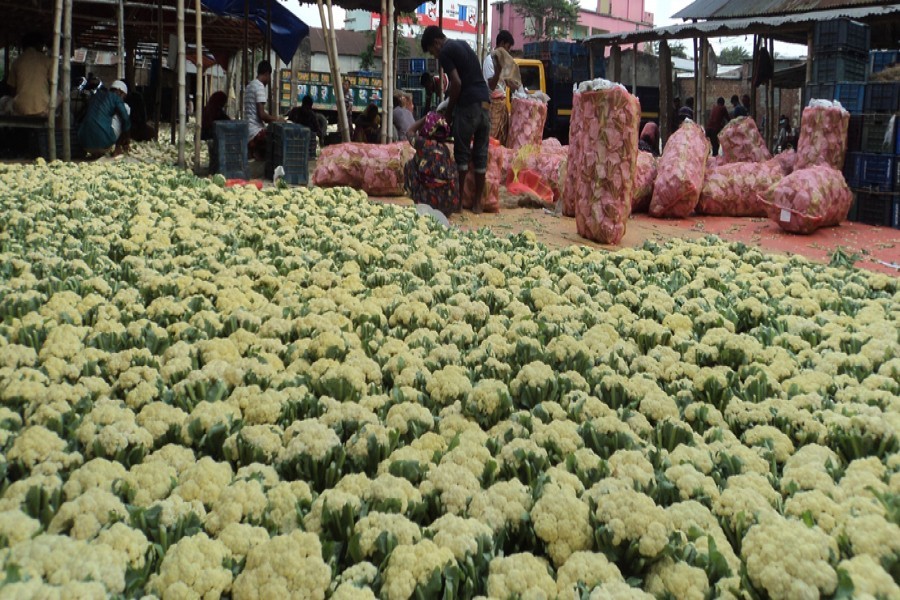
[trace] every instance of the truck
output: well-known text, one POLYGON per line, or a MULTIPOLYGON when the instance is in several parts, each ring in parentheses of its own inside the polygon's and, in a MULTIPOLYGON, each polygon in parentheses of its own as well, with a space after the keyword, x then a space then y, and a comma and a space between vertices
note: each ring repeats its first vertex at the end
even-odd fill
MULTIPOLYGON (((285 113, 295 106, 300 104, 304 96, 309 95, 313 98, 313 109, 322 114, 332 123, 337 123, 337 106, 331 72, 299 71, 295 81, 291 81, 291 70, 283 69, 281 75, 281 86, 279 104, 281 112, 285 113)), ((353 72, 342 76, 350 82, 350 92, 353 103, 352 108, 354 113, 362 112, 371 102, 381 107, 383 81, 380 73, 364 72, 353 72)))

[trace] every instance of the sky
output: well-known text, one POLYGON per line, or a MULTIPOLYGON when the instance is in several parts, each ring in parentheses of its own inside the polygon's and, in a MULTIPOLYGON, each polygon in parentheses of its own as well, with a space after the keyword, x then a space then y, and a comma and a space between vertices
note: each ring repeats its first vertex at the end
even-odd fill
MULTIPOLYGON (((660 26, 676 24, 682 21, 669 18, 674 14, 693 2, 695 0, 644 0, 644 10, 653 13, 656 26, 660 26)), ((315 27, 321 26, 317 4, 301 4, 296 0, 287 0, 286 5, 305 22, 309 25, 315 27)), ((716 53, 727 47, 736 45, 745 47, 749 52, 752 48, 752 36, 738 36, 736 37, 718 38, 711 41, 716 53)), ((801 56, 806 54, 806 48, 795 45, 776 43, 776 51, 777 55, 801 56)), ((334 12, 335 25, 339 28, 343 28, 345 10, 335 7, 334 12)), ((580 0, 581 5, 595 7, 597 0, 580 0)))

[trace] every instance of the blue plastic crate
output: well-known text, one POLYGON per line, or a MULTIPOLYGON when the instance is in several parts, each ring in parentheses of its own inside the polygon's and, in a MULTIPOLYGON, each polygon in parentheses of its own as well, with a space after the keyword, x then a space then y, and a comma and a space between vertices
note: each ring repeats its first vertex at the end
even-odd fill
POLYGON ((868 188, 878 191, 892 191, 894 184, 894 180, 897 175, 895 169, 895 156, 882 154, 854 153, 849 164, 849 175, 848 182, 851 187, 862 188, 868 188))
POLYGON ((867 153, 888 154, 896 154, 895 120, 892 120, 893 115, 889 114, 868 114, 863 117, 863 123, 859 149, 863 152, 867 153))
POLYGON ((845 82, 835 84, 834 99, 838 100, 845 109, 851 113, 860 113, 864 111, 865 92, 866 84, 862 82, 845 82))
POLYGON ((891 227, 896 229, 900 229, 900 196, 896 195, 893 198, 892 206, 892 210, 891 227))
POLYGON ((410 60, 410 70, 411 72, 420 74, 426 71, 426 58, 414 58, 410 60))
POLYGON ((214 126, 214 138, 210 154, 210 172, 221 174, 227 178, 247 179, 249 175, 248 162, 248 153, 249 131, 247 121, 215 121, 214 126))
POLYGON ((523 49, 523 53, 525 58, 533 58, 539 55, 541 51, 539 42, 533 42, 524 44, 523 49))
POLYGON ((573 57, 588 57, 590 53, 588 47, 583 44, 571 44, 570 51, 573 57))
POLYGON ((308 181, 308 163, 310 144, 315 138, 311 136, 311 131, 306 127, 291 123, 272 123, 269 128, 268 137, 271 141, 271 150, 267 155, 266 175, 270 178, 277 166, 282 166, 285 172, 284 178, 287 183, 295 185, 305 185, 308 181))
POLYGON ((851 50, 859 52, 868 52, 870 48, 870 29, 868 25, 847 19, 831 19, 815 23, 814 31, 814 49, 818 52, 827 52, 839 50, 851 50))
POLYGON ((892 113, 900 110, 900 82, 873 82, 866 85, 865 112, 888 112, 892 113))
POLYGON ((862 140, 863 116, 859 115, 851 115, 848 126, 847 146, 848 152, 860 152, 862 149, 862 140))
POLYGON ((871 50, 869 56, 869 75, 877 73, 883 70, 900 59, 900 53, 896 50, 871 50))
POLYGON ((868 62, 868 55, 863 53, 842 51, 840 52, 822 52, 817 54, 813 63, 813 83, 825 83, 847 81, 865 81, 868 62))

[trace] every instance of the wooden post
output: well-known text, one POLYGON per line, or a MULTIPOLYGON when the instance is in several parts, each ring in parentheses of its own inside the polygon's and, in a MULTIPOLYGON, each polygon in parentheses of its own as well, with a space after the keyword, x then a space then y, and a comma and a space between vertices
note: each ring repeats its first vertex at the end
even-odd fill
POLYGON ((672 93, 672 76, 671 53, 668 43, 665 39, 661 39, 659 46, 659 94, 660 116, 659 120, 660 138, 661 145, 664 146, 672 132, 670 130, 671 118, 670 114, 673 110, 672 93))
MULTIPOLYGON (((484 13, 482 18, 483 36, 484 37, 483 46, 486 57, 487 54, 487 49, 490 45, 488 30, 489 6, 489 0, 483 0, 482 4, 484 13)), ((484 59, 482 56, 482 63, 484 59)))
POLYGON ((342 142, 350 142, 349 121, 350 117, 347 113, 344 100, 337 47, 334 41, 333 16, 331 0, 328 0, 328 10, 330 18, 326 19, 325 5, 322 0, 318 0, 318 4, 327 54, 329 59, 337 109, 339 128, 342 134, 342 142))
POLYGON ((699 109, 698 102, 700 94, 700 73, 702 69, 699 64, 700 60, 698 44, 698 39, 693 37, 693 50, 694 72, 694 91, 693 95, 694 101, 695 120, 696 122, 697 112, 699 109))
POLYGON ((249 56, 249 0, 245 0, 244 40, 243 58, 242 81, 240 95, 240 105, 239 107, 242 118, 246 119, 248 116, 243 114, 244 110, 244 96, 246 88, 250 81, 250 76, 251 68, 249 56))
POLYGON ((161 132, 161 109, 162 99, 163 77, 162 55, 163 37, 163 15, 162 0, 158 0, 158 5, 157 49, 158 71, 157 78, 155 120, 158 133, 161 132))
MULTIPOLYGON (((48 142, 49 160, 52 161, 56 159, 56 118, 57 98, 59 87, 59 65, 60 45, 61 27, 63 8, 63 0, 56 0, 54 10, 54 23, 53 38, 51 46, 52 70, 51 72, 49 108, 48 113, 48 142)), ((8 77, 8 67, 5 73, 8 77)), ((7 46, 7 57, 9 50, 7 46)))
MULTIPOLYGON (((387 12, 387 0, 381 0, 381 16, 379 25, 381 30, 382 48, 382 109, 386 108, 387 104, 385 96, 387 92, 387 87, 389 76, 388 67, 390 61, 388 51, 388 32, 387 23, 388 19, 387 12)), ((386 115, 383 115, 381 123, 380 141, 383 144, 387 142, 387 122, 386 115)))
POLYGON ((758 35, 754 35, 753 42, 753 48, 752 65, 750 83, 750 94, 751 106, 749 107, 750 115, 759 127, 759 121, 757 117, 757 88, 754 82, 759 65, 758 66, 759 54, 759 39, 758 35))
POLYGON ((178 166, 185 169, 185 145, 186 125, 185 121, 186 113, 186 63, 185 56, 186 52, 185 43, 185 0, 177 0, 177 32, 178 80, 178 166))
POLYGON ((638 67, 637 63, 638 59, 638 45, 636 42, 633 46, 632 67, 631 77, 632 83, 632 95, 637 96, 637 77, 638 67))
POLYGON ((475 51, 480 63, 483 62, 484 58, 483 38, 481 30, 482 20, 482 0, 476 0, 476 22, 475 26, 476 32, 476 46, 475 51))
MULTIPOLYGON (((438 63, 439 102, 444 100, 444 85, 443 70, 439 62, 438 63)), ((438 0, 438 25, 443 31, 443 16, 444 0, 438 0)))
POLYGON ((610 81, 621 82, 621 47, 617 44, 612 46, 611 50, 610 59, 611 73, 608 73, 610 81))
POLYGON ((267 0, 267 28, 265 46, 265 54, 266 58, 273 66, 273 73, 271 79, 269 88, 268 107, 269 113, 277 115, 279 112, 278 94, 275 92, 280 89, 278 84, 280 69, 276 60, 272 60, 272 17, 271 4, 272 0, 267 0))
POLYGON ((202 16, 202 7, 201 0, 195 0, 195 13, 197 76, 196 75, 195 98, 194 106, 195 112, 194 137, 194 171, 199 173, 200 165, 201 135, 202 119, 203 93, 203 53, 202 16))
POLYGON ((588 79, 593 79, 595 71, 595 44, 588 44, 588 48, 589 56, 588 54, 589 64, 589 75, 588 79))
POLYGON ((700 70, 701 74, 700 83, 700 95, 699 99, 695 99, 695 121, 703 127, 706 122, 706 114, 708 110, 708 103, 707 99, 710 50, 710 45, 706 37, 700 39, 702 45, 700 70))
MULTIPOLYGON (((807 56, 806 67, 805 82, 808 86, 812 81, 812 72, 813 74, 812 64, 814 53, 814 33, 812 27, 807 34, 807 56)), ((801 113, 803 107, 801 105, 801 113)))
POLYGON ((767 141, 770 149, 772 148, 778 129, 777 121, 778 117, 774 103, 774 70, 775 61, 774 48, 774 38, 769 38, 768 43, 768 49, 770 58, 773 64, 773 77, 768 81, 767 94, 768 116, 767 118, 769 137, 767 141))
POLYGON ((388 139, 390 140, 393 136, 394 130, 393 124, 394 92, 396 85, 396 77, 395 44, 397 25, 395 10, 394 0, 387 0, 389 17, 390 21, 394 24, 389 29, 389 35, 390 55, 392 59, 389 65, 389 76, 387 82, 387 107, 384 113, 384 118, 387 122, 388 139))
MULTIPOLYGON (((117 7, 117 68, 117 78, 121 80, 125 79, 125 38, 124 15, 124 0, 118 0, 117 7)), ((129 82, 133 87, 135 82, 129 82)))
MULTIPOLYGON (((71 70, 72 38, 73 0, 64 0, 63 24, 62 75, 61 80, 64 92, 63 97, 62 130, 63 160, 71 161, 71 93, 71 70)), ((50 141, 51 145, 55 146, 55 135, 50 141)))

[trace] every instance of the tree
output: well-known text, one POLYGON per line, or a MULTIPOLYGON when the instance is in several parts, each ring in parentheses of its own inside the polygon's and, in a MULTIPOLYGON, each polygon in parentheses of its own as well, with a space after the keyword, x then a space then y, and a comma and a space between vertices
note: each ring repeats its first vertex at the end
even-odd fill
POLYGON ((689 58, 687 52, 686 46, 681 42, 677 42, 670 44, 670 53, 673 58, 681 58, 685 59, 689 58))
POLYGON ((739 46, 731 46, 723 49, 718 56, 718 63, 724 65, 740 65, 745 60, 750 58, 750 54, 746 48, 739 46))
POLYGON ((578 23, 578 16, 579 6, 577 2, 572 0, 509 0, 512 6, 520 16, 531 20, 535 32, 529 36, 538 39, 561 39, 566 38, 578 23))

